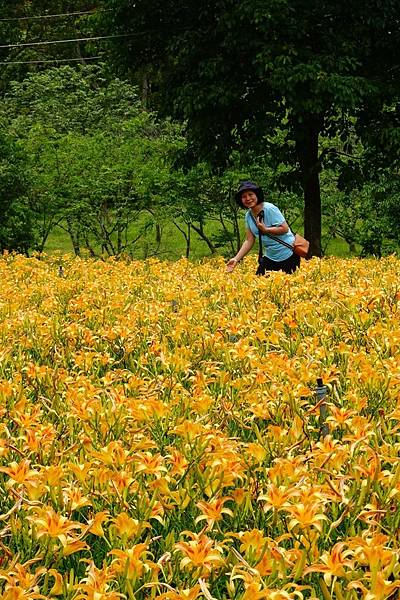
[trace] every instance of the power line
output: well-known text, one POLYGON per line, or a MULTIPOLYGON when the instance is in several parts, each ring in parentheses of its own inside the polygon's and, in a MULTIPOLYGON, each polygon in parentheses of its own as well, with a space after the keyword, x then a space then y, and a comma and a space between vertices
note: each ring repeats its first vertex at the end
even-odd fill
POLYGON ((27 16, 21 17, 16 17, 4 18, 0 19, 0 22, 20 21, 27 20, 33 20, 48 19, 62 17, 80 15, 93 14, 98 13, 109 12, 113 9, 104 9, 98 10, 94 9, 89 11, 79 11, 68 13, 63 13, 48 15, 27 16))
POLYGON ((44 60, 19 61, 0 61, 0 65, 6 65, 27 64, 32 64, 60 62, 81 61, 85 62, 86 61, 99 59, 103 58, 100 56, 93 56, 91 57, 75 58, 44 60))
POLYGON ((132 33, 128 34, 118 34, 106 36, 102 36, 79 38, 71 39, 57 40, 38 42, 19 43, 15 44, 10 44, 0 45, 0 49, 11 48, 15 48, 31 46, 52 45, 50 44, 67 43, 85 41, 92 41, 106 39, 115 38, 128 37, 142 34, 135 34, 132 33))

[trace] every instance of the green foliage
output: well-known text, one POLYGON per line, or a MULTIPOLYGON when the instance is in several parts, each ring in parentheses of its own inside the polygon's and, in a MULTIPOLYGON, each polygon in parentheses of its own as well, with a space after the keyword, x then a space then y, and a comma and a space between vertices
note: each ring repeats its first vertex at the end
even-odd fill
POLYGON ((276 0, 266 3, 250 0, 229 3, 219 0, 198 4, 191 0, 157 2, 118 0, 103 0, 103 5, 112 12, 103 14, 102 23, 112 33, 132 33, 133 37, 116 39, 113 43, 118 62, 131 71, 142 72, 147 69, 156 89, 153 100, 164 113, 187 120, 190 147, 219 166, 226 167, 233 149, 239 149, 242 156, 256 148, 276 158, 275 166, 284 162, 292 166, 287 171, 292 184, 303 187, 305 207, 305 229, 315 255, 321 252, 321 208, 319 174, 323 166, 320 154, 320 136, 347 135, 352 118, 368 112, 370 124, 381 112, 381 108, 399 98, 399 83, 395 76, 398 33, 393 25, 398 19, 398 4, 395 0, 358 2, 324 0, 292 3, 288 0, 276 0), (287 144, 278 143, 273 133, 281 129, 287 144))
POLYGON ((25 195, 27 187, 27 182, 24 175, 25 154, 0 127, 0 212, 1 216, 0 225, 0 250, 26 252, 33 243, 33 236, 31 216, 25 195))
POLYGON ((400 213, 399 209, 400 191, 396 179, 392 177, 387 178, 381 177, 380 181, 372 182, 367 181, 358 189, 340 192, 329 190, 328 185, 324 197, 323 212, 324 210, 325 242, 327 246, 333 238, 341 238, 347 243, 349 252, 354 253, 358 249, 361 256, 373 255, 378 257, 396 252, 400 243, 400 213))
POLYGON ((53 68, 40 64, 5 66, 0 77, 0 117, 5 126, 1 149, 1 247, 27 251, 31 247, 41 251, 55 228, 65 228, 77 253, 84 247, 94 254, 127 252, 147 256, 164 250, 163 236, 179 236, 188 256, 201 245, 201 253, 235 253, 242 240, 242 215, 232 199, 240 179, 256 179, 267 191, 268 199, 280 206, 293 229, 304 229, 316 255, 326 251, 340 238, 352 253, 383 255, 398 248, 400 226, 398 177, 400 138, 399 87, 397 50, 399 39, 397 1, 337 2, 330 0, 292 3, 288 0, 227 2, 218 0, 204 2, 160 0, 102 0, 99 13, 84 0, 17 0, 12 3, 0 0, 2 19, 0 29, 4 43, 19 43, 19 47, 0 49, 0 61, 79 59, 83 64, 53 68), (85 57, 101 53, 104 42, 25 46, 24 42, 106 35, 128 36, 114 38, 108 44, 115 57, 114 65, 85 66, 85 57), (94 14, 32 19, 41 15, 88 10, 94 14), (169 120, 170 115, 185 124, 185 128, 169 120), (117 72, 137 85, 115 77, 117 72), (164 120, 147 110, 152 106, 164 120))
POLYGON ((50 232, 55 225, 62 223, 68 230, 76 253, 79 253, 82 245, 94 252, 92 243, 108 254, 128 252, 137 239, 128 239, 129 226, 143 208, 148 207, 162 196, 170 178, 170 169, 176 153, 184 143, 180 128, 168 121, 161 122, 151 113, 141 109, 134 87, 117 79, 107 80, 99 67, 88 66, 76 68, 66 67, 50 69, 44 73, 32 74, 20 83, 14 82, 3 106, 4 115, 20 146, 25 148, 29 160, 27 166, 30 180, 29 199, 35 215, 39 238, 39 250, 43 249, 50 232))
POLYGON ((8 92, 10 81, 21 81, 30 73, 46 70, 52 63, 56 64, 57 60, 66 61, 70 60, 84 62, 87 57, 96 56, 101 53, 101 42, 74 41, 66 43, 40 44, 45 41, 66 40, 73 40, 84 37, 94 37, 92 23, 95 15, 89 14, 75 14, 79 12, 92 11, 94 7, 93 3, 83 0, 0 0, 0 12, 2 19, 0 23, 0 38, 4 45, 15 44, 14 47, 0 49, 0 60, 10 64, 2 65, 0 80, 0 94, 8 92), (56 18, 49 17, 57 14, 64 15, 56 18), (23 45, 31 43, 35 45, 23 45))
POLYGON ((109 79, 105 76, 104 65, 88 66, 79 65, 74 67, 66 66, 49 68, 45 71, 29 75, 21 81, 13 81, 10 85, 10 89, 5 99, 6 109, 13 115, 15 128, 32 127, 39 123, 46 127, 46 132, 61 134, 72 132, 86 133, 93 130, 106 129, 109 125, 126 120, 130 117, 135 117, 140 111, 140 104, 135 87, 128 83, 115 78, 109 79))

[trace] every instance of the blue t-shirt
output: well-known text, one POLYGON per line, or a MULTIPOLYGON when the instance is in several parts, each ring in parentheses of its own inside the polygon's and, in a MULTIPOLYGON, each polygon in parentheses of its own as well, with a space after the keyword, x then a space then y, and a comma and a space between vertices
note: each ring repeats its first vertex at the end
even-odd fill
MULTIPOLYGON (((263 255, 274 261, 282 261, 288 259, 293 253, 289 248, 270 238, 266 235, 262 235, 263 255)), ((264 218, 263 223, 268 227, 278 226, 284 223, 285 219, 280 210, 274 205, 268 202, 263 202, 264 218)), ((259 235, 259 231, 256 225, 254 217, 252 215, 251 210, 246 211, 245 220, 246 226, 258 240, 259 235)), ((290 229, 287 233, 274 237, 278 237, 287 243, 292 245, 294 241, 294 236, 290 229)))

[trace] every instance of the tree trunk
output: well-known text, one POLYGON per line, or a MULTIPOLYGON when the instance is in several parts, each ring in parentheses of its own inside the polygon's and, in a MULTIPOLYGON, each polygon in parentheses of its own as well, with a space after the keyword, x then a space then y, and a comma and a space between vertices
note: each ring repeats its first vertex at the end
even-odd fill
POLYGON ((356 250, 356 245, 354 241, 348 241, 346 240, 347 243, 349 248, 349 252, 352 254, 355 254, 357 249, 356 250))
POLYGON ((140 72, 141 78, 141 99, 143 107, 146 110, 148 106, 149 88, 149 81, 147 72, 145 68, 140 72))
POLYGON ((232 217, 233 221, 234 231, 236 242, 236 248, 237 249, 233 248, 233 252, 238 252, 242 244, 242 240, 241 238, 239 225, 238 218, 238 214, 239 213, 235 212, 232 217))
POLYGON ((186 248, 186 252, 185 255, 188 260, 190 255, 191 236, 191 225, 189 222, 187 225, 186 248))
POLYGON ((190 254, 191 236, 191 224, 187 222, 187 233, 181 228, 179 224, 174 221, 173 222, 174 224, 180 232, 181 232, 185 239, 186 245, 186 253, 185 255, 188 260, 190 254))
POLYGON ((219 219, 226 235, 226 239, 228 240, 232 253, 237 253, 241 246, 242 242, 240 236, 240 232, 238 218, 238 212, 235 207, 232 207, 232 214, 230 218, 233 226, 233 233, 226 227, 224 216, 226 211, 225 207, 220 209, 219 214, 219 219))
POLYGON ((73 218, 69 215, 66 217, 67 223, 67 227, 70 237, 75 255, 79 257, 81 252, 80 248, 80 245, 79 232, 75 231, 73 218))
POLYGON ((161 226, 159 222, 157 222, 155 223, 156 237, 156 243, 158 247, 160 246, 161 242, 162 234, 161 230, 161 226))
POLYGON ((321 203, 319 173, 321 169, 321 165, 319 159, 319 136, 323 123, 323 116, 319 114, 312 114, 310 115, 303 115, 301 120, 297 117, 294 123, 294 131, 297 157, 299 162, 300 168, 302 185, 304 193, 304 237, 310 241, 310 256, 322 256, 321 237, 321 203))
POLYGON ((192 227, 198 234, 206 243, 211 253, 212 254, 216 254, 216 249, 210 238, 206 235, 204 231, 203 225, 200 221, 199 227, 195 226, 193 222, 191 224, 192 227))

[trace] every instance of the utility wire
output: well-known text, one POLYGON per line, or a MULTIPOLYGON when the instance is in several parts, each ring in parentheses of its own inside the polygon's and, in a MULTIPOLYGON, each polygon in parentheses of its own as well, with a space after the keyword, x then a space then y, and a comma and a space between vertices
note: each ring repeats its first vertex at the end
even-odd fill
POLYGON ((91 60, 101 59, 101 56, 94 56, 90 57, 75 58, 63 59, 42 60, 20 61, 0 61, 0 65, 6 65, 27 64, 32 64, 60 62, 80 61, 85 62, 91 60))
POLYGON ((87 37, 71 39, 57 40, 38 42, 19 43, 15 44, 10 44, 0 45, 0 49, 11 48, 15 48, 31 46, 36 46, 47 45, 76 42, 85 41, 90 41, 106 39, 115 38, 128 37, 142 34, 136 34, 130 33, 128 34, 118 34, 106 36, 87 37))
POLYGON ((71 16, 80 15, 93 14, 107 12, 109 12, 113 9, 106 9, 98 10, 94 9, 90 11, 85 11, 77 12, 79 11, 68 13, 64 13, 48 15, 27 16, 21 17, 16 17, 4 18, 0 19, 0 22, 20 21, 27 20, 32 20, 49 19, 54 18, 71 16))

